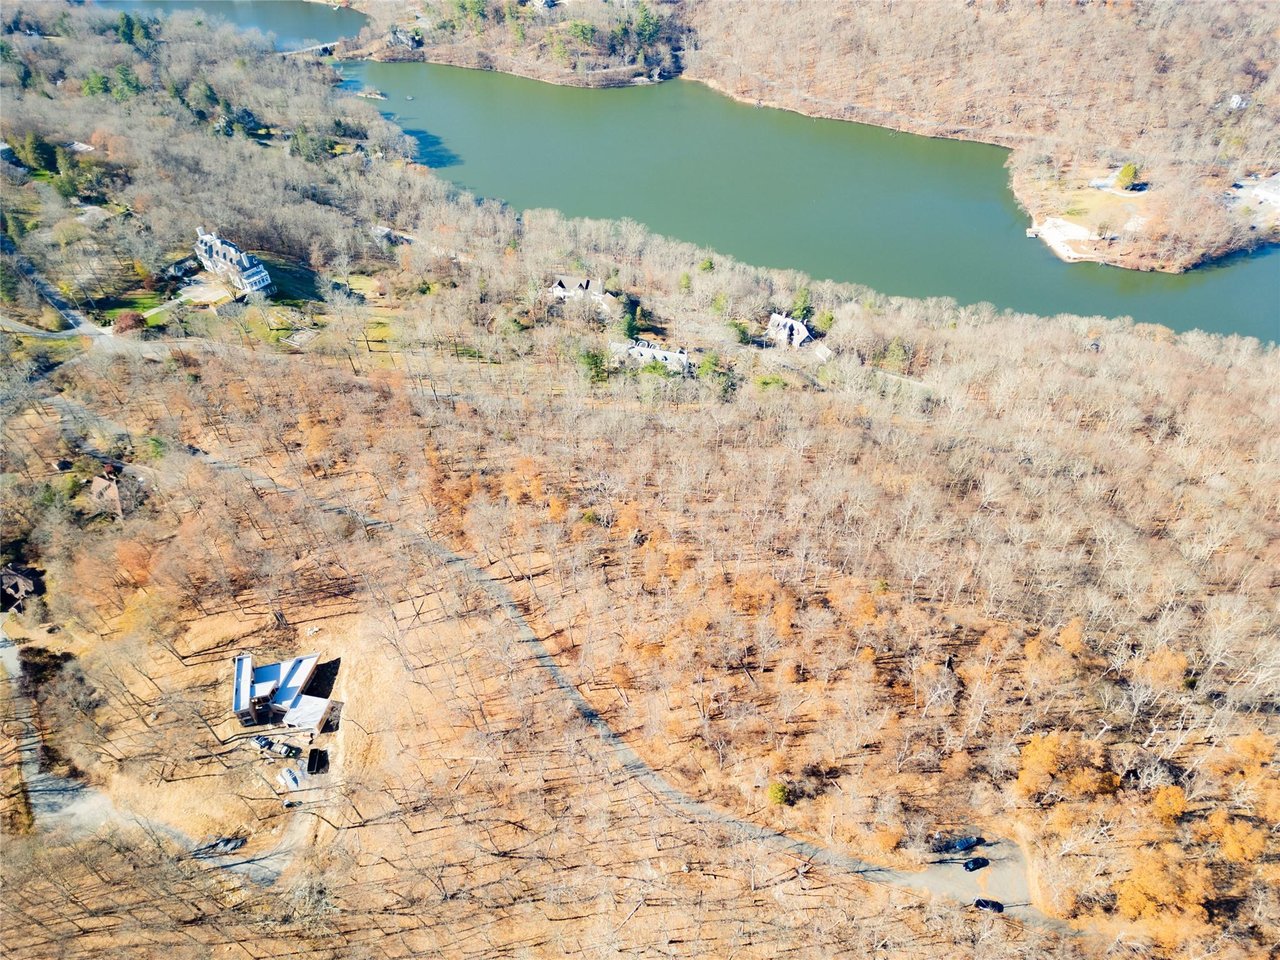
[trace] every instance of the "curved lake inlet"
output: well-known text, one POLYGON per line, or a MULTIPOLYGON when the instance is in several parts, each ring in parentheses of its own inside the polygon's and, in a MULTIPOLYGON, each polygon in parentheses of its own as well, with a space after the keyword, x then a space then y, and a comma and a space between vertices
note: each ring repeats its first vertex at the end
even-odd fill
MULTIPOLYGON (((1032 313, 1123 316, 1173 327, 1280 340, 1280 248, 1273 247, 1179 275, 1144 273, 1088 263, 1066 264, 1025 232, 1029 222, 1009 191, 1003 148, 935 139, 741 104, 686 80, 606 91, 561 87, 500 74, 419 63, 342 63, 351 87, 376 87, 390 98, 380 104, 419 144, 419 159, 443 177, 482 196, 502 199, 518 209, 555 208, 571 216, 634 219, 663 234, 712 248, 752 264, 801 270, 817 278, 856 282, 886 293, 914 297, 944 296, 1032 313)), ((353 11, 297 0, 214 2, 195 0, 108 0, 103 7, 161 10, 202 7, 235 23, 273 33, 284 50, 357 32, 365 19, 353 11)))

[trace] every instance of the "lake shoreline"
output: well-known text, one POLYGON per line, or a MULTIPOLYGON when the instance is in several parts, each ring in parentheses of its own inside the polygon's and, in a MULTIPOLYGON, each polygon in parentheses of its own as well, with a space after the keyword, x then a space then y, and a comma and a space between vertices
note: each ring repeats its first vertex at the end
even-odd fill
MULTIPOLYGON (((376 89, 388 97, 376 107, 418 142, 413 158, 462 190, 524 210, 549 209, 592 220, 632 220, 661 235, 685 240, 749 263, 803 271, 816 278, 856 283, 894 296, 949 297, 966 306, 982 303, 1039 315, 1124 316, 1181 330, 1197 328, 1276 340, 1273 270, 1280 250, 1269 249, 1181 275, 1068 263, 1025 235, 1029 220, 1007 187, 1006 150, 984 143, 902 135, 878 125, 824 123, 793 111, 752 109, 698 82, 649 84, 612 97, 493 71, 401 59, 396 62, 357 60, 340 64, 348 90, 376 89), (737 198, 754 197, 748 210, 737 198)), ((1128 208, 1129 198, 1090 189, 1104 204, 1128 208)), ((1098 206, 1089 217, 1122 224, 1125 217, 1098 206)))
MULTIPOLYGON (((1101 236, 1077 229, 1071 241, 1060 239, 1054 223, 1063 219, 1061 197, 1054 198, 1011 170, 1007 179, 1010 192, 1029 220, 1027 236, 1039 239, 1055 256, 1067 263, 1094 263, 1131 271, 1179 274, 1249 252, 1277 240, 1263 238, 1261 242, 1187 251, 1176 257, 1159 256, 1155 238, 1132 230, 1121 236, 1101 236)), ((422 62, 500 73, 557 86, 600 89, 630 86, 647 75, 644 68, 633 66, 604 69, 581 74, 570 73, 539 60, 482 49, 472 43, 415 47, 392 46, 383 39, 356 47, 351 38, 342 42, 334 53, 343 61, 422 62)), ((656 82, 683 79, 700 84, 736 102, 793 113, 804 117, 850 122, 926 138, 986 144, 1014 152, 1032 142, 1032 137, 1004 137, 853 105, 830 110, 738 94, 716 78, 688 68, 679 74, 656 82)))
MULTIPOLYGON (((1060 259, 1068 263, 1091 262, 1128 270, 1180 274, 1199 265, 1240 251, 1206 252, 1192 263, 1184 261, 1145 263, 1146 251, 1136 244, 1126 249, 1113 250, 1095 246, 1085 249, 1069 246, 1057 236, 1051 222, 1059 219, 1053 206, 1036 202, 1035 196, 1026 189, 1025 182, 1011 172, 1008 178, 1008 188, 1019 206, 1029 218, 1028 237, 1038 238, 1060 259)), ((982 143, 1014 152, 1032 139, 991 136, 960 127, 952 127, 854 105, 844 107, 842 113, 810 111, 769 99, 738 95, 716 79, 693 71, 683 74, 684 78, 701 84, 734 101, 772 109, 783 110, 807 117, 858 123, 907 134, 935 139, 982 143)), ((1100 239, 1084 241, 1093 244, 1108 242, 1100 239)))
POLYGON ((642 67, 628 66, 590 71, 582 74, 566 73, 558 68, 546 69, 543 62, 482 49, 473 45, 457 44, 415 48, 388 45, 384 39, 361 47, 350 47, 351 40, 342 41, 335 50, 335 58, 344 61, 368 60, 385 63, 420 62, 500 73, 557 86, 602 89, 630 86, 636 78, 647 76, 642 67))

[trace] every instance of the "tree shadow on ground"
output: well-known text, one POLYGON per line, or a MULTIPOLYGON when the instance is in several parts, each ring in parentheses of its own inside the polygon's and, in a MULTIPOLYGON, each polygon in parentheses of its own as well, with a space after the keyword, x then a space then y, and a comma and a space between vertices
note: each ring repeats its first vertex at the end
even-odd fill
POLYGON ((318 301, 323 299, 316 273, 304 266, 276 259, 265 255, 259 254, 266 266, 277 289, 271 299, 275 303, 300 307, 308 301, 318 301))

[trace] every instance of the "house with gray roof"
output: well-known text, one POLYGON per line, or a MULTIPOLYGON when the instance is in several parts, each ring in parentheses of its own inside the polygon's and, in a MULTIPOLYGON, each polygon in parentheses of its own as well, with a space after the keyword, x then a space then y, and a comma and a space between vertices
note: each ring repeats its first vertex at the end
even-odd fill
POLYGON ((771 314, 770 319, 765 331, 765 338, 777 346, 786 346, 799 347, 813 337, 803 321, 776 312, 771 314))
POLYGON ((563 300, 590 297, 602 303, 611 302, 616 299, 614 295, 605 291, 603 283, 592 278, 557 275, 548 289, 548 293, 555 298, 563 300))
POLYGON ((198 236, 195 246, 195 254, 204 268, 232 286, 238 294, 256 293, 269 294, 275 291, 275 286, 266 268, 256 256, 241 251, 235 243, 219 237, 213 232, 207 233, 198 227, 198 236))
POLYGON ((688 375, 690 368, 690 359, 687 350, 683 347, 676 350, 668 350, 643 339, 632 339, 624 343, 614 342, 609 343, 611 354, 619 363, 629 360, 642 364, 654 361, 662 363, 673 373, 680 375, 688 375))

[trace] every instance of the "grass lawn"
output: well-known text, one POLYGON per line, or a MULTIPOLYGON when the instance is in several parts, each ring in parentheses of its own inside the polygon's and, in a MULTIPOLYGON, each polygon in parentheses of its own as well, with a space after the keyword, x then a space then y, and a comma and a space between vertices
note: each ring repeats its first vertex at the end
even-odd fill
POLYGON ((33 308, 24 307, 17 303, 0 303, 0 309, 9 319, 51 332, 57 332, 67 329, 71 326, 59 313, 46 303, 42 301, 33 308))
POLYGON ((144 313, 148 310, 161 306, 165 301, 164 295, 157 291, 150 291, 139 288, 100 301, 99 312, 114 321, 120 313, 127 311, 135 311, 144 313))
POLYGON ((1127 193, 1121 195, 1089 186, 1089 180, 1105 176, 1110 172, 1107 167, 1085 166, 1074 172, 1059 183, 1046 183, 1041 186, 1041 194, 1050 200, 1057 216, 1097 233, 1119 233, 1130 220, 1148 216, 1151 192, 1127 193))
POLYGON ((23 358, 28 359, 41 356, 56 364, 72 359, 85 351, 85 338, 81 337, 56 340, 30 337, 19 334, 10 334, 12 344, 14 344, 13 355, 15 359, 23 358))
POLYGON ((293 318, 288 311, 268 305, 262 310, 249 309, 241 322, 247 326, 249 336, 263 343, 277 343, 294 332, 293 318))
POLYGON ((391 330, 389 320, 382 318, 375 318, 370 320, 365 329, 365 335, 372 340, 384 340, 388 338, 391 330))
POLYGON ((17 189, 8 184, 4 195, 6 215, 17 215, 27 232, 39 226, 40 205, 39 197, 32 184, 27 184, 17 189))
POLYGON ((277 292, 271 297, 274 303, 300 308, 308 301, 319 301, 321 297, 317 276, 314 271, 300 265, 277 259, 258 253, 277 287, 277 292))
POLYGON ((348 285, 353 292, 358 293, 367 299, 372 299, 378 295, 375 293, 376 277, 359 274, 351 274, 348 285))

